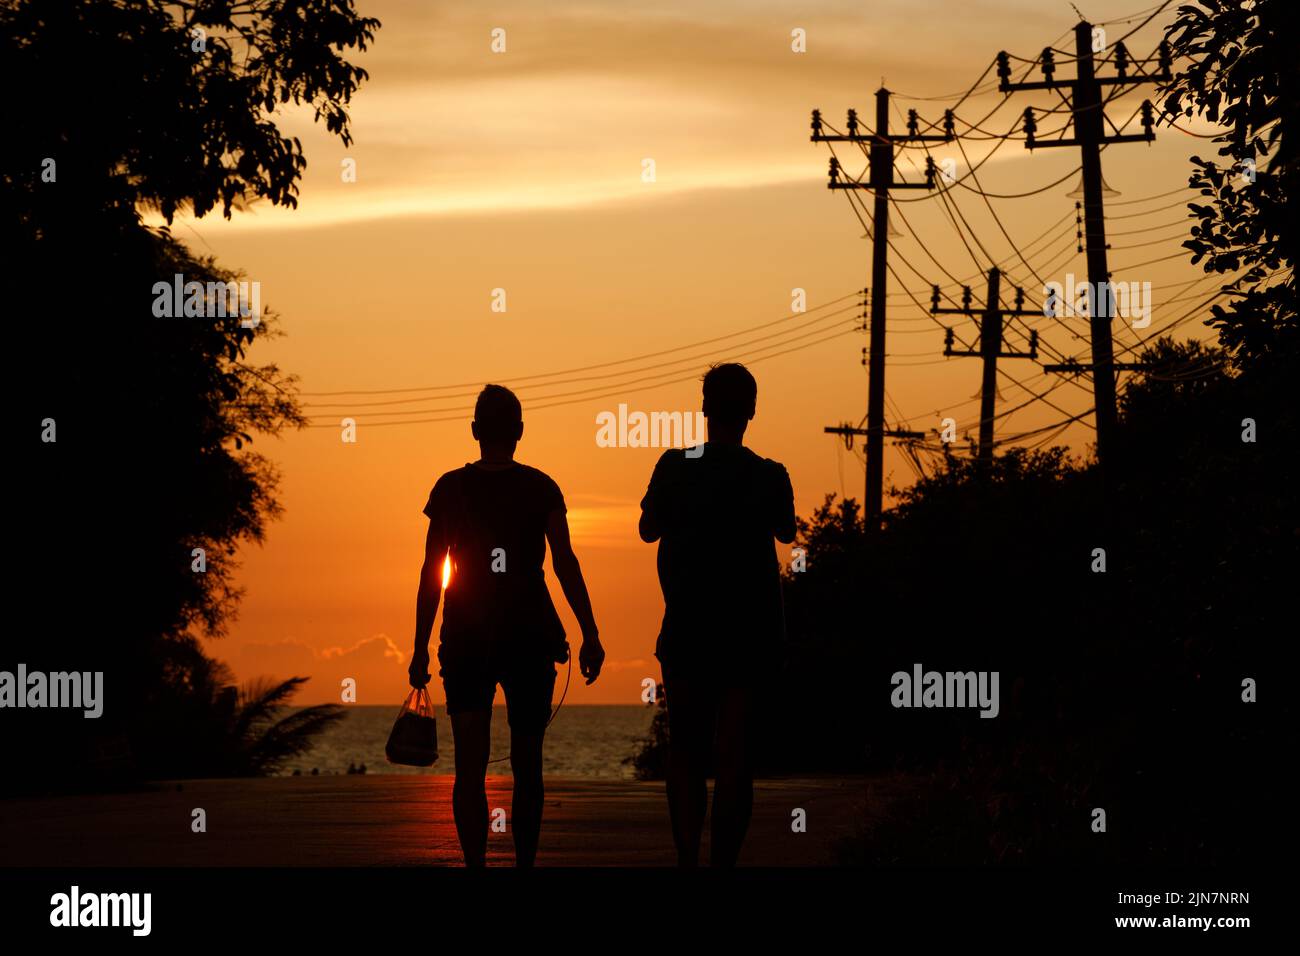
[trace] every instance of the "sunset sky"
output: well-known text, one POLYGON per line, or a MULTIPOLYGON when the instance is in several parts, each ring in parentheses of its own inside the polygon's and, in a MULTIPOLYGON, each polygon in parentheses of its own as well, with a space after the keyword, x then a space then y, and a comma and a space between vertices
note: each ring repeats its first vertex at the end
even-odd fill
MULTIPOLYGON (((441 473, 478 457, 467 426, 477 384, 492 381, 518 388, 527 427, 517 456, 559 481, 608 655, 604 676, 590 688, 575 677, 566 703, 638 703, 642 678, 659 676, 652 652, 662 610, 651 547, 636 537, 637 507, 660 449, 598 448, 596 414, 626 405, 642 412, 699 409, 699 377, 712 360, 749 361, 759 383, 758 410, 746 443, 787 465, 803 517, 831 493, 862 497, 861 444, 849 451, 822 427, 861 420, 866 412, 865 334, 854 331, 854 299, 789 319, 793 289, 805 289, 810 311, 867 285, 870 247, 844 193, 826 190, 827 146, 809 142, 811 108, 839 129, 850 106, 870 122, 882 78, 899 107, 936 121, 1002 49, 1030 59, 1046 44, 1072 49, 1075 15, 1067 2, 816 2, 496 3, 359 0, 360 11, 383 21, 373 48, 357 60, 371 75, 350 107, 355 143, 346 149, 301 111, 279 115, 281 129, 302 139, 309 162, 296 211, 256 207, 232 219, 177 220, 175 236, 259 283, 286 336, 258 346, 252 357, 296 374, 314 427, 256 444, 282 467, 284 518, 271 526, 265 546, 245 548, 240 580, 247 593, 230 635, 210 648, 243 678, 312 676, 298 703, 338 701, 341 678, 357 678, 359 704, 394 704, 403 696, 429 488, 441 473), (358 420, 358 442, 341 441, 341 418, 358 420), (793 29, 806 30, 807 53, 791 52, 793 29), (506 30, 506 53, 492 53, 492 29, 506 30), (491 311, 493 289, 505 289, 507 312, 491 311), (342 182, 343 160, 355 159, 357 182, 342 182), (642 181, 643 159, 654 159, 656 181, 642 181)), ((1146 264, 1178 252, 1188 155, 1213 148, 1176 130, 1159 128, 1156 143, 1115 145, 1102 154, 1109 205, 1112 277, 1153 284, 1153 326, 1142 333, 1116 322, 1118 348, 1185 313, 1216 286, 1182 257, 1146 264)), ((943 331, 892 282, 889 312, 888 423, 931 430, 948 414, 974 434, 981 363, 942 356, 943 331)), ((890 263, 927 306, 930 282, 950 284, 931 257, 983 297, 984 252, 961 242, 938 196, 904 206, 890 263)), ((993 201, 1004 226, 1045 279, 1084 278, 1084 256, 1073 254, 1073 178, 1032 198, 993 201)), ((1028 150, 1008 141, 978 173, 989 193, 1026 192, 1065 176, 1079 164, 1077 149, 1028 150)), ((1017 359, 1002 367, 1062 410, 1036 403, 997 422, 1000 434, 1028 431, 1089 409, 1092 391, 1017 359)), ((950 196, 989 255, 1002 262, 1012 250, 977 193, 955 188, 950 196)), ((1089 360, 1086 320, 1027 317, 1055 353, 1089 360)), ((992 134, 1017 129, 1024 107, 1060 105, 1052 94, 1016 94, 980 126, 992 134)), ((1090 0, 1080 5, 1095 23, 1133 14, 1137 0, 1090 0)), ((1000 102, 996 90, 966 100, 957 115, 974 123, 1000 102)), ((888 450, 885 485, 914 480, 904 457, 888 450)), ((1127 41, 1134 56, 1147 56, 1161 36, 1154 23, 1127 41)), ((1107 108, 1117 126, 1136 111, 1148 85, 1107 108)), ((1016 258, 1005 270, 1037 300, 1043 289, 1016 258)), ((1077 423, 1059 438, 1082 453, 1094 432, 1077 423)), ((1026 391, 1003 378, 1001 410, 1026 401, 1026 391)), ((914 180, 925 153, 907 149, 898 168, 914 180)), ((862 153, 836 145, 850 175, 862 173, 862 153)), ((575 649, 579 630, 547 570, 575 649)), ((932 155, 968 168, 958 148, 941 143, 932 155)), ((976 335, 969 319, 943 316, 970 343, 976 335)), ((964 141, 972 163, 997 141, 964 141)), ((1040 136, 1062 125, 1058 114, 1039 118, 1040 136)), ((1178 333, 1207 337, 1195 320, 1178 333)), ((1107 26, 1113 40, 1132 26, 1107 26)))

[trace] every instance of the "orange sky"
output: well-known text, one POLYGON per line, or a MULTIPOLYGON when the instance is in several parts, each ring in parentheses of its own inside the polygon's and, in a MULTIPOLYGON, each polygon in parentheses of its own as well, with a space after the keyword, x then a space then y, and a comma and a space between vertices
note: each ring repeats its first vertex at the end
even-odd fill
MULTIPOLYGON (((298 112, 279 117, 282 129, 303 139, 309 162, 297 211, 266 209, 175 225, 176 236, 261 283, 263 303, 279 313, 285 337, 259 346, 254 356, 299 374, 304 393, 444 386, 443 393, 303 398, 318 427, 257 443, 282 466, 284 518, 271 527, 266 545, 243 552, 244 604, 228 638, 211 646, 241 677, 311 675, 300 702, 337 701, 342 677, 358 679, 358 703, 393 703, 402 697, 425 520, 419 511, 436 476, 477 456, 462 408, 483 380, 519 386, 527 429, 517 457, 552 474, 565 492, 573 532, 609 657, 600 682, 570 687, 568 703, 637 703, 642 678, 659 674, 652 655, 662 604, 654 573, 654 549, 636 538, 637 506, 659 450, 597 447, 595 416, 622 403, 645 412, 698 409, 698 382, 628 384, 665 371, 697 379, 709 362, 805 345, 851 327, 850 317, 812 313, 710 346, 545 381, 520 379, 671 349, 782 319, 799 287, 814 308, 867 284, 868 246, 843 194, 826 190, 827 148, 808 142, 811 107, 839 128, 849 106, 869 116, 879 82, 919 98, 966 89, 1002 47, 1028 58, 1074 25, 1068 3, 764 3, 546 4, 455 5, 361 0, 362 12, 384 21, 374 48, 360 60, 372 75, 351 106, 356 144, 347 150, 298 112), (379 412, 414 409, 465 420, 378 427, 379 412), (592 397, 530 413, 530 407, 585 388, 592 397), (342 443, 338 423, 346 415, 359 421, 358 442, 342 443), (790 52, 793 28, 807 30, 807 54, 790 52), (492 28, 506 28, 506 53, 490 52, 492 28), (356 160, 357 182, 340 182, 343 159, 356 160), (506 289, 508 312, 490 311, 495 288, 506 289), (655 160, 656 182, 642 182, 643 159, 655 160), (417 403, 372 408, 362 402, 420 399, 417 403), (628 371, 680 359, 666 370, 628 371)), ((821 428, 865 415, 864 334, 853 333, 752 364, 761 391, 747 443, 788 465, 802 516, 831 492, 861 496, 861 462, 821 428)), ((890 297, 889 423, 930 430, 948 413, 965 425, 977 415, 978 361, 942 358, 943 332, 902 294, 890 297)), ((1176 197, 1110 208, 1112 237, 1114 279, 1152 282, 1155 327, 1181 314, 1215 283, 1169 288, 1202 275, 1181 259, 1127 268, 1177 251, 1180 209, 1165 209, 1176 197)), ((1162 129, 1155 145, 1117 145, 1102 155, 1106 178, 1124 203, 1184 186, 1188 156, 1206 144, 1162 129)), ((1005 145, 979 172, 986 191, 1021 192, 1059 179, 1078 164, 1077 151, 1005 145)), ((982 294, 983 254, 960 243, 937 198, 905 206, 906 217, 937 261, 982 294)), ((1008 233, 1023 247, 1072 211, 1074 179, 1033 198, 996 204, 1008 233)), ((1001 261, 1011 250, 976 194, 956 189, 952 196, 989 253, 1001 261)), ((913 290, 948 281, 899 221, 896 248, 922 275, 891 259, 913 290)), ((1028 319, 1057 352, 1087 359, 1086 321, 1028 319)), ((1064 234, 1027 255, 1055 281, 1086 270, 1064 234)), ((998 422, 1000 432, 1022 432, 1066 417, 1039 402, 998 422)), ((1005 133, 1026 105, 1051 105, 1042 95, 1016 95, 983 128, 1005 133)), ((1089 389, 1063 383, 1049 397, 1070 415, 1091 407, 1089 389)), ((1058 382, 1027 361, 1003 366, 1036 392, 1058 382)), ((1135 0, 1087 4, 1095 21, 1131 14, 1135 0)), ((997 93, 970 99, 957 113, 973 122, 997 105, 997 93)), ((887 451, 886 483, 913 480, 903 457, 887 451)), ((897 105, 938 119, 945 104, 900 97, 897 105)), ((1137 109, 1143 90, 1109 108, 1117 124, 1137 109)), ((1042 291, 1016 260, 1007 269, 1036 298, 1042 291)), ((1149 27, 1128 43, 1142 56, 1160 37, 1149 27)), ((1092 430, 1080 423, 1061 438, 1081 451, 1092 430)), ((1003 379, 1003 408, 1025 400, 1023 390, 1003 379)), ((942 144, 933 155, 966 170, 959 152, 942 144)), ((577 627, 556 587, 552 590, 576 644, 577 627)), ((1117 342, 1132 344, 1136 333, 1117 322, 1117 342)), ((972 342, 972 323, 944 318, 972 342)), ((988 142, 968 142, 970 160, 983 156, 988 142)), ((839 150, 853 176, 864 163, 839 150)), ((1205 337, 1194 321, 1180 332, 1205 337)))

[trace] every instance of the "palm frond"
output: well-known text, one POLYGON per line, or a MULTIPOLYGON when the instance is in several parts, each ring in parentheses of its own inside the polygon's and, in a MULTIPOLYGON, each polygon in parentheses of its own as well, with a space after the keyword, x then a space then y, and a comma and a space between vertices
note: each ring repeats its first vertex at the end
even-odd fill
POLYGON ((290 715, 268 727, 258 735, 246 752, 245 760, 248 772, 265 775, 277 771, 285 760, 301 755, 311 748, 315 736, 344 717, 346 711, 341 705, 329 704, 309 707, 290 715))

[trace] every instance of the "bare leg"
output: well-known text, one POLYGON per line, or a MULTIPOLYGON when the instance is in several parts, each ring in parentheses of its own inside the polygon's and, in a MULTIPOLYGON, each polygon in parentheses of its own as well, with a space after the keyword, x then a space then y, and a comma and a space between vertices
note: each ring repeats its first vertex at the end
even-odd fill
POLYGON ((511 729, 511 763, 514 780, 512 807, 512 825, 517 867, 533 867, 538 847, 544 800, 544 789, 542 767, 544 732, 521 732, 511 729))
POLYGON ((711 825, 710 864, 716 867, 735 867, 751 819, 753 803, 753 786, 750 756, 751 691, 741 688, 729 688, 722 693, 718 716, 715 761, 715 782, 711 825))
POLYGON ((488 826, 488 812, 485 788, 485 778, 490 749, 491 708, 484 710, 469 711, 451 715, 455 757, 455 778, 453 788, 453 813, 466 867, 484 867, 485 863, 488 826))
POLYGON ((666 784, 673 835, 680 867, 698 867, 701 837, 708 804, 706 774, 712 723, 711 714, 698 693, 698 686, 684 679, 671 677, 665 670, 664 683, 669 719, 668 763, 666 784))

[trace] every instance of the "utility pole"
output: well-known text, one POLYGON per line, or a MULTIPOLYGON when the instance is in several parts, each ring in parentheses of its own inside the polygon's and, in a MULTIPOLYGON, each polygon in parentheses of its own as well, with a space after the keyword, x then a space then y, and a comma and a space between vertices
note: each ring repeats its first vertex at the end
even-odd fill
POLYGON ((935 166, 927 156, 924 183, 897 182, 893 176, 895 143, 951 141, 955 137, 952 111, 946 111, 943 135, 920 134, 916 110, 910 110, 907 134, 891 134, 889 128, 890 91, 882 87, 876 93, 876 119, 874 133, 860 132, 856 110, 848 110, 847 134, 825 134, 819 109, 812 112, 812 142, 868 143, 869 176, 866 182, 840 179, 840 166, 835 156, 830 161, 828 189, 865 189, 873 192, 871 305, 869 351, 865 497, 863 510, 866 530, 869 534, 878 531, 882 507, 884 418, 888 226, 889 192, 895 189, 933 189, 935 180, 935 166))
POLYGON ((1116 417, 1116 375, 1111 330, 1114 302, 1107 262, 1100 147, 1105 144, 1154 140, 1154 114, 1149 99, 1142 104, 1143 134, 1106 136, 1101 87, 1167 81, 1171 78, 1171 56, 1166 42, 1160 43, 1160 74, 1127 74, 1132 61, 1122 41, 1114 46, 1114 60, 1117 76, 1096 77, 1092 25, 1082 20, 1075 26, 1076 72, 1075 80, 1054 80, 1055 65, 1052 48, 1045 48, 1040 59, 1045 81, 1011 83, 1008 53, 1000 52, 997 58, 1000 91, 1068 90, 1075 137, 1037 141, 1032 107, 1025 110, 1026 147, 1030 149, 1047 147, 1078 146, 1081 152, 1088 279, 1088 312, 1090 324, 1098 460, 1104 466, 1114 444, 1116 417))
MULTIPOLYGON (((979 324, 979 351, 953 349, 954 333, 951 328, 946 330, 944 356, 981 357, 983 361, 978 461, 980 468, 987 471, 993 459, 997 360, 1001 358, 1037 358, 1037 332, 1031 330, 1030 352, 1002 351, 1003 315, 1027 315, 1031 310, 1024 309, 1024 290, 1017 287, 1014 308, 1006 310, 1000 307, 1000 271, 995 266, 988 271, 988 284, 984 309, 979 324)), ((939 308, 940 289, 936 284, 932 289, 931 314, 957 314, 972 315, 972 292, 969 286, 964 287, 961 308, 939 308)))

